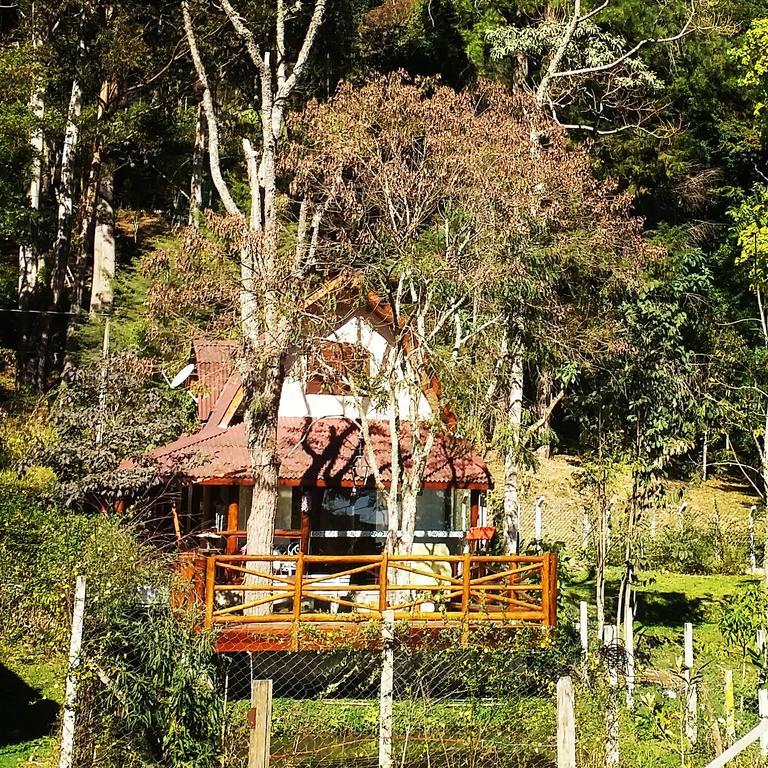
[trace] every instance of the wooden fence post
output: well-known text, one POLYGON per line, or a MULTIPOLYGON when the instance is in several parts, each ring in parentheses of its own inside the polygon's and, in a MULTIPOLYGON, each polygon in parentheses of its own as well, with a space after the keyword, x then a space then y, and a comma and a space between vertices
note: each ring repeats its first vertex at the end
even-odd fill
POLYGON ((606 707, 606 735, 605 764, 606 768, 619 768, 619 718, 617 692, 618 682, 618 674, 616 654, 616 626, 606 624, 603 628, 603 643, 606 651, 609 685, 609 696, 606 707))
MULTIPOLYGON (((768 689, 759 689, 758 694, 759 715, 762 721, 766 721, 768 718, 768 689)), ((765 758, 768 754, 768 733, 767 733, 760 736, 760 752, 762 757, 765 758)))
POLYGON ((684 623, 684 641, 683 670, 685 701, 685 714, 684 727, 686 738, 691 746, 695 746, 698 738, 698 693, 696 683, 692 679, 692 671, 694 663, 693 640, 693 628, 692 623, 684 623))
POLYGON ((735 703, 733 677, 733 671, 730 669, 726 669, 724 675, 724 698, 725 720, 725 731, 727 744, 730 746, 735 742, 735 703))
POLYGON ((80 665, 80 655, 82 644, 86 591, 86 576, 77 576, 72 619, 72 625, 69 654, 62 724, 61 746, 59 760, 59 768, 71 768, 73 762, 78 681, 78 669, 80 665))
POLYGON ((251 729, 249 741, 248 760, 248 768, 268 768, 270 756, 270 741, 272 710, 272 680, 251 680, 251 709, 248 715, 248 723, 251 729))
POLYGON ((379 736, 379 747, 378 762, 379 768, 392 768, 393 763, 392 750, 393 726, 394 668, 394 611, 390 609, 384 611, 382 623, 382 663, 380 687, 379 736))
POLYGON ((558 715, 557 726, 557 768, 576 768, 576 738, 573 683, 570 677, 563 677, 558 680, 557 687, 557 711, 558 715))

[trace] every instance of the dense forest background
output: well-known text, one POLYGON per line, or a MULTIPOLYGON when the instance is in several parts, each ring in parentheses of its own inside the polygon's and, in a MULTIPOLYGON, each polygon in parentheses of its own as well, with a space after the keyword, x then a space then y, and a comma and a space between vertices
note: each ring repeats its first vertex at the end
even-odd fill
MULTIPOLYGON (((312 99, 329 100, 343 82, 358 87, 379 73, 434 79, 453 89, 474 89, 487 78, 512 91, 536 93, 540 109, 566 126, 568 143, 588 150, 594 176, 614 182, 629 197, 629 214, 640 217, 645 239, 657 249, 652 259, 639 255, 609 303, 585 308, 582 297, 616 265, 591 262, 589 239, 569 238, 571 268, 541 258, 530 263, 521 294, 539 292, 525 330, 523 423, 538 424, 535 436, 516 449, 527 465, 552 446, 630 461, 640 473, 668 470, 689 475, 721 466, 742 474, 762 498, 768 472, 764 367, 767 338, 762 293, 768 250, 764 118, 766 20, 761 2, 615 2, 575 9, 583 17, 564 51, 558 51, 575 8, 569 2, 441 2, 330 3, 289 110, 297 112, 312 99), (564 308, 581 302, 576 328, 557 321, 564 308), (549 83, 553 61, 560 54, 560 68, 585 72, 549 83), (600 69, 619 58, 619 68, 600 69)), ((168 401, 160 371, 178 369, 193 335, 238 336, 231 265, 212 249, 186 247, 185 226, 201 221, 206 209, 222 210, 208 167, 202 85, 190 59, 180 6, 172 3, 19 2, 1 8, 2 50, 0 225, 0 309, 7 380, 4 401, 9 414, 31 407, 27 395, 56 391, 76 378, 91 395, 98 392, 97 364, 104 336, 104 316, 112 316, 110 352, 123 355, 121 386, 168 401)), ((238 202, 246 198, 240 139, 259 122, 258 106, 242 46, 221 14, 195 2, 191 6, 218 114, 221 167, 238 202)), ((125 437, 119 417, 107 431, 118 441, 110 460, 179 429, 178 402, 173 402, 167 427, 156 418, 141 434, 125 437)), ((64 482, 98 474, 108 467, 80 457, 57 467, 64 482)), ((267 40, 274 12, 254 2, 241 10, 267 40)), ((291 8, 287 47, 297 46, 309 9, 291 8)), ((75 416, 72 406, 53 417, 94 425, 95 414, 75 416)), ((290 201, 292 169, 279 173, 280 194, 290 201)), ((69 393, 83 408, 93 400, 69 393)), ((78 428, 62 426, 71 441, 78 428)))

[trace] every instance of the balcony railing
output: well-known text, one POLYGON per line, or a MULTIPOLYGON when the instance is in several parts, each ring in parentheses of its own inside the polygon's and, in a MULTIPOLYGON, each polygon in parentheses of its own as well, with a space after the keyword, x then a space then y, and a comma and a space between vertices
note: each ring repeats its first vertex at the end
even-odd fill
POLYGON ((297 648, 300 624, 311 624, 317 629, 342 629, 373 619, 380 619, 390 610, 396 619, 417 622, 424 626, 477 624, 483 622, 553 626, 556 620, 557 586, 557 555, 550 553, 537 556, 439 555, 393 555, 329 556, 300 554, 292 556, 257 556, 229 555, 189 556, 181 570, 192 581, 205 609, 205 626, 243 633, 266 633, 290 638, 290 647, 297 648))

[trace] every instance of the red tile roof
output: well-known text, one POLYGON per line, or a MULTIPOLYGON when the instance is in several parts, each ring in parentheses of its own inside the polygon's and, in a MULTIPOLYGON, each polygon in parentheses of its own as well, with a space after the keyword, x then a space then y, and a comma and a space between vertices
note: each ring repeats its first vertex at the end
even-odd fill
POLYGON ((199 339, 193 341, 193 359, 196 367, 198 403, 198 417, 203 423, 207 420, 213 410, 233 371, 239 345, 236 341, 199 339))
MULTIPOLYGON (((340 418, 280 418, 278 424, 278 447, 280 459, 280 481, 287 484, 318 485, 374 484, 374 474, 369 470, 361 430, 355 422, 340 418)), ((193 481, 218 479, 247 480, 252 472, 242 423, 223 430, 211 424, 199 432, 152 451, 147 458, 164 473, 173 473, 193 481)), ((472 448, 468 442, 444 431, 437 436, 428 460, 424 481, 427 485, 435 484, 463 487, 488 488, 492 483, 490 473, 483 459, 472 448)), ((385 483, 389 483, 391 450, 388 422, 372 420, 370 427, 374 453, 385 483)), ((406 466, 410 463, 410 436, 404 430, 401 448, 406 466)))

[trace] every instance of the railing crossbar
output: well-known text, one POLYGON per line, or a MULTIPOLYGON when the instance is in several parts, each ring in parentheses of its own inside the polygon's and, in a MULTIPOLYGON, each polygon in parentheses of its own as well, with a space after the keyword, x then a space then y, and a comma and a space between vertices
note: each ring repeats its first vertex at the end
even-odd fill
POLYGON ((289 627, 292 647, 300 644, 299 623, 355 624, 373 618, 382 618, 384 611, 392 610, 398 618, 418 623, 459 622, 463 625, 494 621, 518 623, 531 622, 547 625, 554 623, 552 605, 554 586, 550 580, 556 577, 555 556, 551 554, 536 556, 414 555, 360 555, 340 556, 300 555, 211 555, 206 560, 204 590, 206 626, 240 624, 249 631, 256 631, 260 625, 276 625, 274 632, 285 632, 284 627, 289 627), (216 594, 243 593, 238 604, 215 608, 216 594), (244 583, 215 583, 227 574, 238 574, 244 583), (397 573, 414 575, 408 584, 396 583, 397 573), (279 603, 286 605, 286 611, 255 610, 279 603), (330 573, 310 573, 314 564, 322 564, 330 573), (317 602, 331 607, 329 612, 317 610, 317 602), (354 576, 374 573, 355 584, 354 576))

